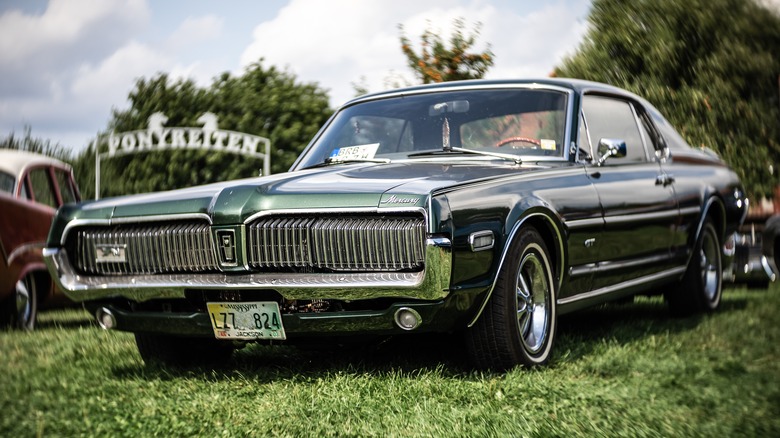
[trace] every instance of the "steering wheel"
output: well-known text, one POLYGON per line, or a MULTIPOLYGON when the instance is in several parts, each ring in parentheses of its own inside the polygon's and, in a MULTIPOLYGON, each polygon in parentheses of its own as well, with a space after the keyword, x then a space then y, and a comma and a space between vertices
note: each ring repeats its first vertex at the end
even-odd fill
POLYGON ((496 145, 496 147, 501 147, 505 145, 510 143, 521 142, 531 144, 538 147, 541 147, 541 141, 536 139, 527 137, 513 136, 515 137, 510 137, 500 140, 496 145))

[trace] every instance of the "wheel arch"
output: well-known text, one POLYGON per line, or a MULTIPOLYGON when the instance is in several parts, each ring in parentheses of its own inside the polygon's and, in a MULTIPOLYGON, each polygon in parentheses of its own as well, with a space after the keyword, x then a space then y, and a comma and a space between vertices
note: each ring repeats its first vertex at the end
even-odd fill
MULTIPOLYGON (((562 224, 555 213, 543 207, 537 207, 526 210, 513 224, 503 247, 496 273, 500 272, 506 262, 509 249, 523 227, 531 226, 538 231, 547 247, 551 261, 555 285, 555 294, 559 291, 561 287, 565 270, 565 238, 562 224)), ((494 291, 499 276, 496 275, 478 310, 467 326, 472 327, 481 316, 494 291)))
POLYGON ((39 300, 39 303, 47 298, 51 293, 51 278, 45 264, 36 262, 25 265, 18 275, 17 282, 22 280, 28 276, 32 277, 35 282, 36 290, 36 296, 39 300), (49 288, 44 287, 48 284, 49 288))
POLYGON ((726 225, 726 210, 724 202, 717 195, 713 194, 708 197, 704 205, 697 227, 696 232, 692 237, 692 242, 696 242, 702 232, 704 225, 708 219, 712 220, 719 238, 719 241, 722 245, 725 241, 726 225))

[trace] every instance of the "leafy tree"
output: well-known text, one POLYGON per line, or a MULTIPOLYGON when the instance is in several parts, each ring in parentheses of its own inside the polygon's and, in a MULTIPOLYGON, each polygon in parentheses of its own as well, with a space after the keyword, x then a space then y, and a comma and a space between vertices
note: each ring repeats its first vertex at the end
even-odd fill
POLYGON ((589 17, 590 29, 577 52, 556 69, 553 75, 581 78, 608 83, 629 89, 645 97, 660 109, 691 145, 709 147, 717 151, 739 174, 749 193, 754 196, 768 195, 779 181, 780 145, 780 89, 780 16, 753 0, 594 0, 589 17))
POLYGON ((489 68, 493 65, 494 57, 489 45, 484 52, 471 52, 476 42, 480 27, 478 23, 473 33, 465 36, 465 24, 463 18, 454 20, 455 29, 449 40, 449 48, 443 38, 428 27, 421 36, 421 50, 419 54, 413 49, 411 42, 404 33, 403 26, 398 25, 401 33, 400 41, 402 50, 407 59, 408 64, 422 84, 459 80, 483 78, 489 68))
MULTIPOLYGON (((150 79, 139 79, 129 95, 130 109, 114 111, 108 130, 123 132, 147 128, 149 116, 156 112, 163 112, 168 118, 165 126, 175 127, 200 126, 197 120, 204 112, 212 112, 218 117, 219 129, 236 131, 270 138, 272 148, 271 173, 286 171, 298 155, 331 113, 326 92, 314 84, 300 84, 292 74, 280 71, 273 67, 265 68, 259 62, 249 66, 242 76, 235 77, 225 73, 216 78, 210 88, 200 88, 190 80, 171 81, 166 74, 160 74, 150 79)), ((101 168, 101 197, 125 194, 165 190, 233 179, 257 176, 262 168, 262 160, 232 153, 184 149, 177 149, 114 157, 103 161, 101 168)), ((77 176, 85 188, 83 192, 86 198, 94 196, 94 150, 91 146, 79 158, 77 176)), ((101 153, 107 149, 107 145, 101 141, 101 153)))

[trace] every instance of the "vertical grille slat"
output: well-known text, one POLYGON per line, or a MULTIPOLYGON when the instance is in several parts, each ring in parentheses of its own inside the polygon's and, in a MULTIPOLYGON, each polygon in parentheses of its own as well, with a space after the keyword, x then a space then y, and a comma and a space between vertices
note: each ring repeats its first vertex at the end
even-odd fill
POLYGON ((255 270, 270 270, 284 268, 309 268, 339 271, 393 271, 422 268, 424 262, 425 224, 423 217, 330 216, 271 216, 256 220, 248 226, 248 265, 255 270))
POLYGON ((76 262, 78 270, 89 275, 117 275, 217 271, 218 266, 210 234, 211 230, 209 223, 173 223, 125 226, 119 225, 108 227, 90 227, 78 230, 76 234, 76 241, 73 247, 77 252, 76 262), (98 260, 99 246, 122 249, 125 261, 98 260))

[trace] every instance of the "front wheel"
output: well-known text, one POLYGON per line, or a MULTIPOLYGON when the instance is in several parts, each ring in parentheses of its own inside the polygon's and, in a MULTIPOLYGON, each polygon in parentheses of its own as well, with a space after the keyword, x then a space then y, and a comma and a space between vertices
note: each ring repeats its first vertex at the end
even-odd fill
POLYGON ((512 243, 505 261, 501 268, 491 297, 478 321, 466 333, 467 347, 472 360, 478 367, 504 370, 519 365, 532 367, 545 364, 549 361, 556 332, 556 317, 555 289, 549 253, 543 239, 537 230, 526 226, 512 243))
POLYGON ((219 365, 230 359, 234 349, 232 344, 214 339, 208 338, 193 338, 154 334, 136 333, 135 338, 140 355, 147 365, 153 364, 177 367, 187 367, 203 365, 219 365))
POLYGON ((671 312, 674 316, 688 316, 701 311, 714 311, 719 307, 722 295, 722 270, 721 247, 717 232, 711 221, 707 219, 694 247, 693 254, 683 278, 679 285, 665 295, 671 312))

